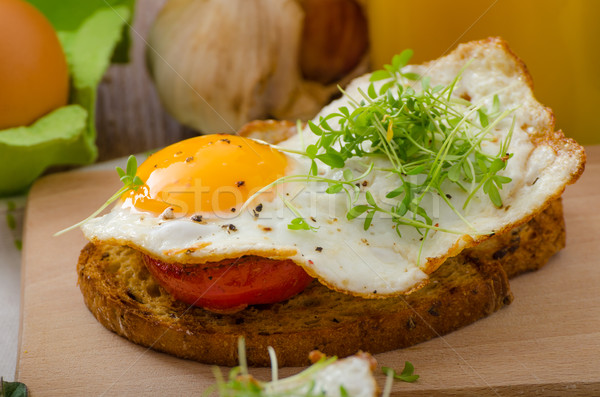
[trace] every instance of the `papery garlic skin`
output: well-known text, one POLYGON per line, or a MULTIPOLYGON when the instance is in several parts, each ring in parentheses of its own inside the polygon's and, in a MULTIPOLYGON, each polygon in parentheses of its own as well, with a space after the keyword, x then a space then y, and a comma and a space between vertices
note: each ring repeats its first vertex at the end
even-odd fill
POLYGON ((342 85, 353 77, 365 72, 367 68, 366 56, 357 67, 340 81, 329 85, 303 80, 299 60, 304 14, 303 7, 295 0, 170 0, 158 15, 148 38, 148 63, 161 101, 169 113, 183 124, 205 133, 234 132, 250 120, 267 118, 288 119, 310 119, 337 91, 337 83, 342 85))

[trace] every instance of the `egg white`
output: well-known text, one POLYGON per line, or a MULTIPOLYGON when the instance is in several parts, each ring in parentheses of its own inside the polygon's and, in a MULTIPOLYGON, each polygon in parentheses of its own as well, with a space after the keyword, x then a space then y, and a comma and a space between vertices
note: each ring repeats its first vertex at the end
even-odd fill
POLYGON ((346 395, 356 397, 374 397, 378 388, 373 375, 375 364, 372 357, 359 352, 359 354, 336 361, 316 371, 312 367, 294 376, 266 384, 264 391, 266 395, 283 395, 287 392, 293 392, 296 396, 307 395, 318 395, 334 397, 342 396, 341 386, 346 390, 346 395))
MULTIPOLYGON (((281 184, 276 187, 281 198, 268 201, 258 198, 242 211, 225 216, 205 216, 201 224, 186 217, 167 219, 117 205, 108 215, 90 221, 81 228, 90 241, 129 245, 165 261, 183 263, 203 263, 249 255, 256 255, 277 259, 291 259, 324 284, 336 290, 372 298, 404 293, 425 282, 430 274, 448 257, 458 254, 462 249, 526 221, 562 192, 566 184, 572 182, 583 166, 583 150, 574 143, 562 140, 562 145, 536 138, 553 132, 545 130, 552 125, 551 114, 535 100, 526 81, 513 71, 515 61, 500 46, 491 45, 472 51, 471 61, 455 91, 456 95, 468 93, 472 102, 492 106, 493 94, 498 94, 502 109, 515 109, 516 124, 509 150, 513 157, 501 174, 513 179, 500 191, 504 206, 496 208, 482 191, 477 193, 464 213, 465 223, 441 198, 431 195, 422 203, 436 224, 455 233, 430 232, 423 242, 423 236, 411 226, 400 226, 400 239, 390 218, 377 214, 367 232, 363 228, 363 219, 346 220, 348 206, 346 194, 325 194, 326 184, 310 182, 281 184), (288 225, 297 215, 286 206, 283 199, 288 200, 315 230, 289 230, 288 225), (257 204, 262 204, 262 211, 256 212, 257 204)), ((385 195, 400 184, 398 177, 382 171, 374 171, 359 182, 360 190, 355 204, 366 204, 365 191, 370 191, 383 206, 393 204, 385 195)), ((431 85, 450 84, 465 62, 457 62, 451 55, 434 64, 406 67, 409 71, 431 76, 431 85)), ((360 98, 359 88, 366 91, 370 81, 368 75, 355 80, 346 90, 347 95, 325 107, 319 116, 335 112, 341 106, 351 107, 350 98, 360 98)), ((483 142, 483 151, 496 155, 510 128, 513 117, 507 117, 491 132, 497 139, 483 142)), ((306 128, 302 133, 280 144, 281 148, 299 150, 319 139, 306 128)), ((307 174, 311 163, 306 158, 290 153, 288 175, 307 174)), ((468 194, 449 184, 445 189, 455 208, 462 208, 468 194)), ((342 171, 319 163, 319 175, 334 179, 342 179, 342 171)), ((357 177, 367 169, 364 159, 351 159, 345 163, 357 177)), ((385 166, 387 159, 375 159, 377 166, 385 166)))
MULTIPOLYGON (((421 269, 414 265, 418 251, 418 243, 408 250, 400 249, 402 242, 392 228, 392 224, 389 219, 374 220, 372 227, 365 233, 361 221, 348 221, 346 217, 347 207, 345 194, 325 194, 326 184, 318 183, 300 184, 291 183, 278 186, 279 194, 291 202, 294 206, 316 230, 290 230, 287 225, 297 216, 279 199, 268 201, 257 198, 250 207, 236 214, 204 215, 201 223, 193 221, 187 217, 169 219, 117 205, 109 214, 91 221, 83 226, 84 233, 90 240, 129 245, 165 261, 183 263, 199 263, 210 262, 247 255, 257 255, 277 259, 290 258, 303 267, 311 274, 333 288, 363 294, 388 294, 409 289, 428 277, 421 269), (259 203, 263 206, 260 212, 255 211, 259 203)), ((375 173, 365 179, 370 189, 375 190, 383 189, 388 183, 386 176, 375 173)), ((296 165, 289 172, 306 171, 308 165, 305 159, 297 158, 296 165)), ((336 178, 341 177, 341 171, 329 169, 324 175, 336 178)), ((411 231, 414 240, 421 236, 411 231)))

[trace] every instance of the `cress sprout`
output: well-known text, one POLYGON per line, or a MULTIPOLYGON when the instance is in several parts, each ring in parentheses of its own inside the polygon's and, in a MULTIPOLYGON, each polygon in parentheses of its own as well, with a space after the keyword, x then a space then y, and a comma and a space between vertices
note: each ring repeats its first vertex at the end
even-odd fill
POLYGON ((111 204, 122 196, 122 195, 131 190, 135 191, 145 183, 136 175, 137 171, 137 160, 135 156, 130 155, 127 162, 126 170, 116 166, 116 170, 120 178, 124 185, 114 194, 99 208, 93 213, 85 219, 74 225, 73 225, 54 234, 55 237, 61 235, 86 223, 98 215, 111 204))
MULTIPOLYGON (((452 95, 468 63, 464 66, 450 84, 431 86, 429 77, 402 71, 412 56, 412 51, 406 50, 392 59, 392 64, 372 73, 367 91, 357 89, 361 98, 353 98, 339 88, 348 98, 351 106, 342 106, 335 112, 308 122, 308 128, 318 139, 301 150, 280 149, 307 157, 311 161, 308 174, 282 177, 267 187, 286 182, 324 182, 329 185, 325 193, 334 194, 344 191, 348 197, 347 219, 352 220, 364 214, 364 230, 368 229, 376 213, 385 213, 396 225, 395 229, 400 236, 400 225, 414 227, 425 239, 430 231, 457 232, 441 228, 436 224, 422 203, 427 194, 439 196, 446 204, 470 229, 475 230, 462 214, 478 191, 482 190, 496 207, 503 206, 499 190, 512 179, 497 173, 506 168, 507 162, 513 155, 507 152, 515 125, 515 118, 496 155, 482 151, 482 142, 491 139, 490 134, 500 122, 517 109, 501 110, 497 93, 493 95, 491 109, 485 109, 483 102, 473 103, 468 99, 452 95), (396 175, 401 182, 385 195, 394 204, 385 206, 377 202, 370 191, 365 191, 366 203, 357 203, 359 189, 353 184, 374 170, 396 175), (462 209, 456 208, 449 199, 446 188, 453 185, 465 192, 467 197, 462 209), (346 161, 357 157, 366 162, 367 171, 358 178, 353 178, 351 170, 346 167, 346 161), (318 161, 334 169, 343 169, 343 180, 334 180, 318 175, 318 161), (380 168, 374 166, 374 157, 382 157, 388 160, 390 167, 380 168), (422 88, 417 91, 412 87, 419 82, 422 88)), ((287 226, 291 229, 313 230, 290 201, 283 201, 297 217, 287 226)))

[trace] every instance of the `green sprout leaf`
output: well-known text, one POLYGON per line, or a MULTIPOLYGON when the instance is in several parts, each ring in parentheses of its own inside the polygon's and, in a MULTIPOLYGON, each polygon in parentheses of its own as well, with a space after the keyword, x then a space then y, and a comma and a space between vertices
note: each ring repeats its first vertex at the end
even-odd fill
POLYGON ((135 176, 135 175, 137 171, 137 161, 135 157, 136 156, 129 156, 128 160, 126 165, 127 175, 131 176, 135 176))
POLYGON ((131 190, 136 191, 145 183, 136 175, 137 171, 137 159, 132 154, 128 159, 126 169, 126 171, 119 167, 115 167, 120 179, 124 185, 103 204, 103 205, 87 218, 78 223, 60 231, 54 234, 55 237, 61 235, 86 223, 98 215, 111 204, 117 200, 124 194, 131 190))
POLYGON ((309 172, 309 176, 317 176, 318 172, 318 167, 315 161, 313 160, 312 159, 311 166, 309 172))
POLYGON ((489 179, 488 181, 484 183, 483 187, 483 191, 490 197, 490 199, 495 206, 500 207, 502 206, 502 202, 498 189, 494 184, 492 179, 489 179))
POLYGON ((343 185, 340 183, 332 183, 334 184, 330 184, 330 186, 326 189, 326 193, 331 194, 335 194, 341 192, 343 189, 343 185))
POLYGON ((478 111, 480 123, 482 127, 486 127, 490 124, 489 123, 488 117, 483 108, 482 108, 478 110, 478 111))
POLYGON ((343 173, 343 177, 345 181, 352 181, 354 178, 353 172, 351 169, 347 168, 348 169, 344 169, 343 173))
POLYGON ((410 362, 406 361, 403 369, 401 373, 399 374, 393 369, 389 367, 382 367, 382 370, 385 375, 391 374, 394 378, 404 382, 412 383, 418 380, 420 376, 415 374, 414 373, 414 366, 410 362))
MULTIPOLYGON (((310 121, 309 120, 308 125, 310 129, 315 135, 320 136, 324 133, 323 132, 320 127, 317 126, 314 122, 310 121)), ((308 147, 307 150, 308 152, 308 147)))
POLYGON ((367 201, 371 206, 376 207, 377 207, 377 205, 375 200, 370 191, 367 191, 365 195, 367 201))
POLYGON ((398 71, 402 68, 408 64, 414 53, 412 49, 407 49, 403 51, 398 55, 395 55, 392 59, 392 65, 395 70, 398 71))
POLYGON ((500 108, 500 102, 499 98, 497 94, 495 94, 493 98, 493 103, 492 108, 490 113, 493 114, 495 114, 499 112, 500 108))
POLYGON ((369 97, 375 99, 377 96, 377 92, 376 94, 375 88, 373 84, 370 84, 367 91, 369 97))
POLYGON ((403 185, 401 185, 397 188, 388 193, 387 192, 386 198, 394 198, 399 196, 404 193, 405 187, 404 183, 403 185))
POLYGON ((393 76, 386 70, 380 70, 373 72, 370 77, 370 81, 373 82, 391 78, 393 76))
POLYGON ((317 228, 315 228, 308 224, 305 219, 301 217, 297 217, 292 220, 288 225, 288 229, 293 230, 313 230, 317 228))
POLYGON ((455 182, 459 181, 459 180, 461 176, 461 169, 462 171, 461 163, 455 163, 448 171, 448 177, 451 181, 455 182))
POLYGON ((369 209, 370 208, 366 205, 357 205, 349 210, 347 214, 347 219, 350 220, 354 219, 361 215, 369 209))
POLYGON ((402 74, 403 77, 409 80, 415 81, 420 79, 421 77, 420 75, 415 73, 409 72, 410 73, 406 73, 402 74))
POLYGON ((370 211, 372 212, 368 212, 364 223, 364 229, 365 231, 368 230, 371 225, 373 218, 375 214, 375 211, 370 211))
POLYGON ((346 389, 343 385, 340 385, 340 396, 343 397, 351 397, 346 389))
POLYGON ((7 382, 0 378, 0 397, 27 397, 28 395, 27 387, 23 383, 17 382, 7 382))
POLYGON ((506 164, 501 158, 497 158, 493 160, 489 168, 489 172, 495 174, 499 171, 505 168, 506 164))

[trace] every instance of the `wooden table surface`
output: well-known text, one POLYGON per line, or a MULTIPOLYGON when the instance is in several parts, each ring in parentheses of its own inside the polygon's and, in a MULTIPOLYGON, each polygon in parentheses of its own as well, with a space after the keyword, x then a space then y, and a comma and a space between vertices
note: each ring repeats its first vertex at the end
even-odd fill
MULTIPOLYGON (((564 201, 568 245, 541 270, 510 280, 515 302, 491 316, 450 334, 409 348, 376 355, 380 365, 402 368, 405 359, 413 363, 421 377, 416 384, 395 383, 393 395, 433 395, 511 396, 520 394, 600 396, 600 270, 598 266, 600 225, 600 147, 589 148, 588 166, 580 181, 566 190, 564 201)), ((158 395, 183 395, 199 392, 214 384, 214 376, 209 366, 147 350, 120 337, 102 327, 86 308, 78 288, 75 267, 79 251, 85 244, 83 236, 77 230, 53 239, 53 233, 84 218, 102 203, 120 184, 114 171, 53 174, 38 181, 30 193, 26 216, 23 258, 23 292, 21 332, 17 378, 27 384, 36 395, 113 395, 151 393, 158 395)), ((252 373, 262 379, 269 379, 268 369, 253 369, 252 373)), ((282 377, 298 372, 294 367, 280 370, 282 377)), ((383 384, 383 375, 377 371, 378 383, 383 384)))

